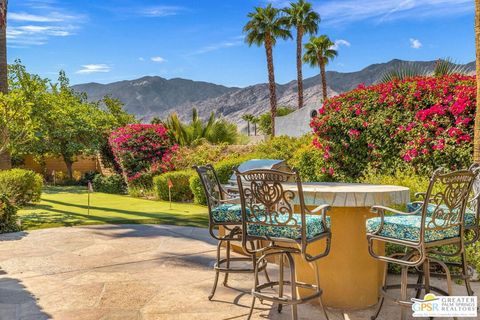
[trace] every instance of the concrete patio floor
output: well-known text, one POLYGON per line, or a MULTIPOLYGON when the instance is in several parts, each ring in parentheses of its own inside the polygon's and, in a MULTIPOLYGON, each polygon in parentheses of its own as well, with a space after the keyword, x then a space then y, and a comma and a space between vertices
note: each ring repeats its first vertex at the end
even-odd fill
MULTIPOLYGON (((215 242, 211 240, 206 229, 157 225, 101 225, 97 226, 47 229, 28 232, 0 235, 0 319, 38 319, 146 319, 245 319, 251 302, 249 292, 252 282, 252 275, 230 275, 229 285, 233 288, 227 288, 220 284, 213 302, 207 299, 214 277, 212 269, 215 253, 215 242)), ((289 307, 279 315, 274 305, 257 303, 253 319, 290 319, 289 307)), ((345 311, 328 309, 330 319, 369 319, 373 310, 345 311)), ((321 312, 314 304, 299 305, 299 318, 304 319, 324 319, 321 312)), ((399 308, 387 303, 379 319, 399 319, 399 308)), ((465 295, 463 287, 456 285, 455 290, 458 295, 465 295)), ((276 265, 270 265, 270 274, 275 276, 276 265)), ((479 285, 475 282, 474 289, 479 292, 479 285)))

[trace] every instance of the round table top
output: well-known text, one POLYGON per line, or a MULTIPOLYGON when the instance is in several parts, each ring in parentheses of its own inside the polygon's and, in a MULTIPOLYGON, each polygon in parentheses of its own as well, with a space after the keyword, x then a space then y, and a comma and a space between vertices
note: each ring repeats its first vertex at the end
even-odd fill
MULTIPOLYGON (((305 204, 309 206, 317 206, 323 204, 328 204, 334 207, 370 207, 374 205, 380 205, 384 206, 399 205, 405 204, 410 201, 410 195, 409 188, 400 186, 388 185, 380 185, 357 183, 312 182, 302 182, 305 204)), ((297 187, 295 183, 284 183, 284 189, 289 190, 296 191, 297 187)), ((227 189, 235 189, 237 186, 227 186, 227 189)))
MULTIPOLYGON (((380 185, 356 183, 311 182, 306 182, 302 184, 303 188, 305 201, 306 205, 314 205, 329 204, 334 207, 370 207, 374 205, 381 205, 385 206, 406 204, 410 199, 410 195, 409 188, 400 186, 388 185, 380 185)), ((292 183, 288 183, 283 187, 286 189, 297 190, 296 184, 292 183)))

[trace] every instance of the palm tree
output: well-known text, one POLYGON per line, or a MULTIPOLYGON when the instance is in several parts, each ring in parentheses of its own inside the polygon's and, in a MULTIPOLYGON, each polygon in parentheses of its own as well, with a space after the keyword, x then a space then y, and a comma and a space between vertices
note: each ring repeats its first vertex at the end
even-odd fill
POLYGON ((273 47, 275 46, 277 38, 286 39, 291 38, 291 33, 285 26, 279 14, 280 10, 275 8, 270 4, 264 8, 260 7, 255 7, 253 12, 249 13, 247 17, 251 19, 244 27, 243 31, 247 34, 245 40, 249 46, 254 44, 258 46, 264 46, 266 51, 269 84, 271 117, 272 119, 272 137, 275 135, 275 125, 274 121, 276 114, 276 86, 274 74, 273 53, 273 47))
POLYGON ((303 57, 303 61, 313 67, 318 66, 320 67, 322 81, 323 97, 324 103, 327 99, 327 85, 325 67, 329 62, 339 54, 334 48, 334 43, 329 39, 327 35, 322 35, 318 37, 311 37, 309 41, 305 46, 306 51, 303 57))
POLYGON ((297 32, 296 39, 296 52, 297 74, 298 98, 298 107, 299 109, 303 107, 303 87, 302 64, 302 43, 303 35, 306 33, 313 35, 318 31, 318 25, 320 22, 320 15, 316 12, 312 10, 312 4, 303 0, 298 0, 298 2, 289 4, 291 6, 282 10, 286 14, 285 19, 286 25, 290 27, 295 27, 297 32))
POLYGON ((254 116, 251 114, 246 114, 242 116, 242 120, 246 121, 247 123, 247 133, 249 137, 250 135, 250 125, 251 121, 253 124, 254 116))
POLYGON ((480 0, 475 0, 475 29, 476 51, 476 70, 477 88, 476 111, 474 131, 474 154, 473 158, 475 163, 480 163, 480 80, 480 19, 480 0))

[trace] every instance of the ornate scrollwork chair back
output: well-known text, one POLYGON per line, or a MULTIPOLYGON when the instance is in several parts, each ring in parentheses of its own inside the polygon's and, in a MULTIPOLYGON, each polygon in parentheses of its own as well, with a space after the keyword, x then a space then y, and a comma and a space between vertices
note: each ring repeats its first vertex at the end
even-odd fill
POLYGON ((437 230, 444 230, 452 228, 458 229, 459 235, 463 236, 463 224, 465 211, 470 192, 476 175, 470 170, 447 172, 442 168, 436 170, 432 176, 429 187, 426 194, 424 203, 422 207, 422 236, 421 241, 424 240, 426 232, 437 230))
POLYGON ((302 184, 297 170, 293 169, 291 173, 287 172, 272 170, 251 170, 241 173, 236 171, 240 197, 246 210, 242 211, 243 219, 243 227, 245 239, 248 237, 252 238, 248 231, 253 229, 273 227, 281 227, 301 231, 301 241, 306 240, 305 223, 305 208, 302 184), (295 210, 294 202, 298 204, 300 214, 295 214, 295 210), (289 181, 295 181, 292 184, 286 185, 289 181), (291 190, 295 188, 297 192, 291 190))

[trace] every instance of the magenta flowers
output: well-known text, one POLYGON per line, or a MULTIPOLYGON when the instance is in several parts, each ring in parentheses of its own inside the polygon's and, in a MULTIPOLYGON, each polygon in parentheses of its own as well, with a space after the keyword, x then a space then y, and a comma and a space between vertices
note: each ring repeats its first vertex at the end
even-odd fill
POLYGON ((388 170, 406 163, 413 165, 420 171, 428 171, 437 166, 446 166, 451 168, 468 166, 471 158, 476 92, 475 77, 462 75, 450 75, 441 77, 416 77, 404 80, 369 86, 363 86, 328 100, 321 108, 318 117, 312 120, 311 124, 315 137, 314 145, 325 153, 325 172, 333 172, 339 178, 357 178, 367 166, 388 170))
POLYGON ((111 132, 109 143, 112 149, 115 159, 122 169, 126 179, 129 184, 133 184, 138 183, 147 184, 153 175, 159 174, 173 169, 172 157, 177 148, 170 137, 166 128, 160 124, 131 124, 111 132))

